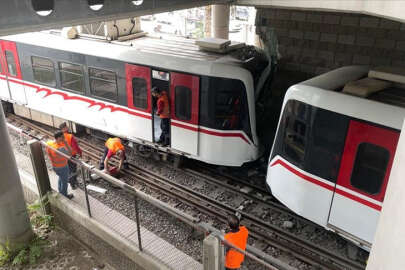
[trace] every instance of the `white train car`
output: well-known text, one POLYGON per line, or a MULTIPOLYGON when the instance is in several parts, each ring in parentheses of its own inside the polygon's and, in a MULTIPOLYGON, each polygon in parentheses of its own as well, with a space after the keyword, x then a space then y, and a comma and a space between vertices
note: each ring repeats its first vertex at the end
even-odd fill
POLYGON ((112 42, 98 38, 87 38, 65 39, 56 31, 29 33, 3 37, 0 41, 0 99, 14 104, 15 111, 30 118, 48 123, 60 118, 153 148, 213 164, 232 166, 240 166, 244 163, 255 160, 259 157, 259 143, 256 131, 255 106, 255 88, 262 75, 257 66, 267 66, 269 60, 253 56, 246 60, 240 53, 218 54, 199 51, 193 41, 185 39, 164 40, 151 37, 145 37, 123 42, 112 42), (151 93, 153 86, 168 92, 170 101, 170 127, 171 139, 169 147, 161 147, 156 142, 160 134, 159 119, 154 113, 155 107, 151 93))
POLYGON ((286 94, 275 140, 271 152, 267 176, 267 183, 273 195, 294 212, 330 230, 334 231, 367 250, 371 247, 385 194, 401 128, 405 117, 405 71, 392 68, 377 68, 369 70, 369 67, 351 66, 341 68, 290 87, 286 94))

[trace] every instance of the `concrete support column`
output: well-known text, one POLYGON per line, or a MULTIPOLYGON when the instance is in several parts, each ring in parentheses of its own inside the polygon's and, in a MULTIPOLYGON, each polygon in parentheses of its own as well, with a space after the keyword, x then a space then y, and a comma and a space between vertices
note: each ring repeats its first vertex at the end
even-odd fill
POLYGON ((31 225, 28 216, 22 188, 13 151, 12 150, 8 132, 6 127, 3 109, 0 102, 0 153, 1 151, 0 160, 0 244, 4 244, 7 240, 12 245, 19 243, 26 243, 33 235, 31 225))
POLYGON ((213 6, 209 5, 205 7, 205 22, 204 33, 204 37, 211 37, 212 29, 212 7, 213 6))
POLYGON ((230 10, 230 6, 228 5, 213 5, 212 8, 212 33, 214 38, 218 38, 227 39, 229 38, 229 30, 230 10))
POLYGON ((395 159, 391 171, 390 176, 378 225, 376 234, 371 251, 366 270, 404 269, 405 269, 405 262, 404 258, 405 250, 405 217, 404 213, 405 201, 405 184, 404 180, 405 170, 405 122, 404 122, 395 155, 395 159))

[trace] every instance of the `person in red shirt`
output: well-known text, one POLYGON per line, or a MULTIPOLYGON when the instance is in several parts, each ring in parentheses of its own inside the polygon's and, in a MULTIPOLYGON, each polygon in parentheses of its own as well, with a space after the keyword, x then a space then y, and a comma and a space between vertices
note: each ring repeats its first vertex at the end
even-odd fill
MULTIPOLYGON (((75 158, 80 157, 82 157, 82 151, 79 146, 75 137, 72 133, 69 132, 69 129, 65 121, 63 123, 59 125, 60 130, 63 132, 65 140, 72 150, 71 152, 71 156, 75 158)), ((73 190, 77 188, 77 164, 69 160, 68 159, 68 164, 70 172, 69 178, 69 182, 73 190)))
MULTIPOLYGON (((244 226, 240 226, 239 218, 235 215, 230 215, 228 218, 228 223, 230 231, 226 235, 225 233, 224 239, 244 251, 246 248, 248 236, 248 229, 244 226)), ((226 270, 231 270, 240 269, 241 265, 244 260, 244 255, 231 247, 226 246, 225 267, 226 270)))
POLYGON ((157 110, 156 114, 160 117, 161 121, 160 128, 161 126, 161 135, 157 143, 161 144, 164 146, 168 146, 170 143, 170 112, 169 101, 168 96, 166 91, 160 91, 156 88, 155 87, 152 91, 152 95, 157 98, 157 110))

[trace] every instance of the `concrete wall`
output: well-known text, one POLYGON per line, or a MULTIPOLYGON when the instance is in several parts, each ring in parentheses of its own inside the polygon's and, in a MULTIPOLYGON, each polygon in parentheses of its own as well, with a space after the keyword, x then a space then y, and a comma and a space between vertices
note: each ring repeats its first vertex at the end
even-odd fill
POLYGON ((258 8, 256 21, 257 31, 262 38, 266 39, 266 33, 271 29, 275 30, 279 44, 279 52, 282 57, 279 63, 280 70, 285 71, 300 72, 310 77, 342 66, 355 64, 368 65, 391 65, 405 67, 405 24, 387 19, 357 14, 313 11, 294 10, 274 8, 258 8))
POLYGON ((381 214, 369 260, 367 270, 403 269, 405 269, 405 261, 403 257, 405 253, 405 217, 404 213, 405 201, 405 184, 404 180, 405 166, 405 122, 404 122, 391 173, 381 214))

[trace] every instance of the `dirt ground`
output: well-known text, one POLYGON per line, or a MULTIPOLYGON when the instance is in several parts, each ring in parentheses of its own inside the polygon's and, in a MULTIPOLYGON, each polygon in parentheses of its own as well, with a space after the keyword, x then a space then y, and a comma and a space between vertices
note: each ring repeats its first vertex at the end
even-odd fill
POLYGON ((44 247, 42 255, 36 264, 32 265, 28 264, 23 266, 13 266, 11 265, 0 267, 0 270, 115 270, 101 261, 94 253, 88 250, 80 243, 69 234, 57 226, 53 230, 48 232, 45 237, 49 244, 44 247))

